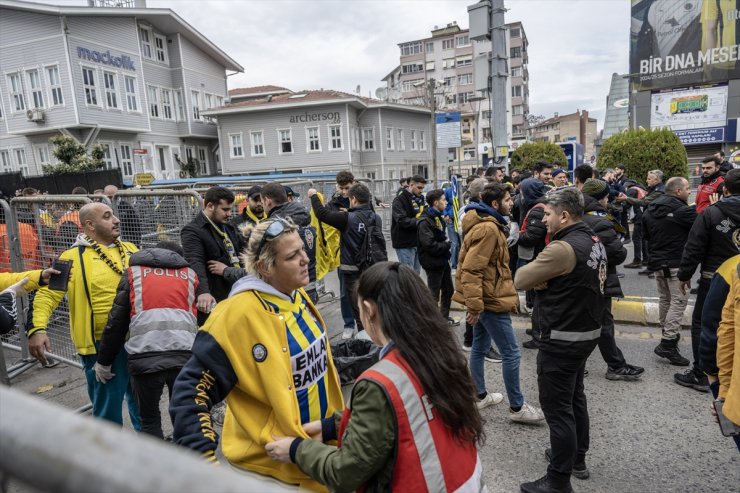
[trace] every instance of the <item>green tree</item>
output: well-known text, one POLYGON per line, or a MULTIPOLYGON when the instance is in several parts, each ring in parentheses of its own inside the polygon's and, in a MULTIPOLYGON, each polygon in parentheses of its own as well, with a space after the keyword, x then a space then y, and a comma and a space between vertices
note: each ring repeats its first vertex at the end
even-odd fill
POLYGON ((200 168, 200 161, 188 156, 187 161, 183 162, 177 154, 175 158, 181 170, 180 176, 183 178, 193 178, 198 176, 198 172, 200 168))
POLYGON ((654 130, 644 129, 638 129, 630 130, 613 135, 604 142, 599 152, 597 164, 597 169, 613 168, 620 164, 624 164, 627 176, 644 183, 648 171, 656 169, 663 171, 665 179, 675 176, 688 177, 688 160, 685 148, 681 141, 670 129, 663 128, 654 130))
POLYGON ((60 134, 50 138, 49 141, 54 147, 53 153, 60 162, 57 164, 42 164, 42 170, 45 175, 53 175, 81 173, 98 170, 104 167, 103 156, 104 158, 104 149, 102 145, 98 144, 92 146, 89 155, 85 146, 69 136, 60 134))
POLYGON ((545 161, 562 166, 566 165, 567 159, 563 150, 559 145, 548 142, 534 142, 524 144, 518 147, 512 155, 511 160, 512 169, 523 170, 531 170, 537 161, 545 161))

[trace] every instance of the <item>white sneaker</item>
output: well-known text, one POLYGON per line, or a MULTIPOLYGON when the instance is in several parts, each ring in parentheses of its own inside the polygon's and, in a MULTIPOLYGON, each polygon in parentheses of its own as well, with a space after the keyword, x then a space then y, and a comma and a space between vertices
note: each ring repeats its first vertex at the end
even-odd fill
POLYGON ((512 421, 523 423, 536 423, 546 419, 541 409, 530 405, 526 403, 524 403, 519 411, 516 412, 509 410, 509 416, 512 421))
POLYGON ((504 397, 501 393, 493 393, 489 392, 484 398, 476 402, 476 404, 479 410, 483 409, 490 406, 498 404, 502 402, 504 397))
POLYGON ((342 340, 347 340, 352 339, 355 333, 355 329, 353 328, 344 328, 342 335, 342 340))

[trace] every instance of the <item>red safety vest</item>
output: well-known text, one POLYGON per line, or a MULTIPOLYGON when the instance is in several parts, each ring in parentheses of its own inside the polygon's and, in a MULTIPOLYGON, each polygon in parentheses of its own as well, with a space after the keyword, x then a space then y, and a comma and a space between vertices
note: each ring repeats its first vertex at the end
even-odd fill
MULTIPOLYGON (((397 447, 392 479, 391 490, 418 493, 434 491, 461 492, 475 492, 486 491, 482 473, 482 467, 475 444, 471 442, 461 443, 443 422, 426 395, 417 377, 397 349, 393 349, 378 363, 363 373, 359 378, 371 380, 381 386, 389 398, 396 418, 397 430, 397 447)), ((344 412, 339 431, 339 447, 349 422, 351 411, 348 407, 344 412)), ((359 491, 365 491, 363 486, 359 491)))
POLYGON ((710 196, 718 191, 719 186, 724 182, 724 178, 720 176, 705 184, 701 184, 697 187, 696 202, 696 209, 697 213, 701 213, 706 208, 710 206, 710 196))

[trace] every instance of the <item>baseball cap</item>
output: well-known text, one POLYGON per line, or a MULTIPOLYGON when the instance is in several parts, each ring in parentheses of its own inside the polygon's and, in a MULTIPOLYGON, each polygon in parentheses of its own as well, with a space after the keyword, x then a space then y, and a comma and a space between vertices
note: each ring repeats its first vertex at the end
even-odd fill
POLYGON ((292 188, 289 186, 285 186, 284 184, 284 188, 287 196, 289 197, 291 196, 296 197, 300 197, 300 194, 296 192, 294 192, 292 188))
POLYGON ((255 186, 250 187, 247 194, 249 198, 253 198, 256 196, 262 195, 261 194, 262 187, 258 185, 253 185, 255 186))

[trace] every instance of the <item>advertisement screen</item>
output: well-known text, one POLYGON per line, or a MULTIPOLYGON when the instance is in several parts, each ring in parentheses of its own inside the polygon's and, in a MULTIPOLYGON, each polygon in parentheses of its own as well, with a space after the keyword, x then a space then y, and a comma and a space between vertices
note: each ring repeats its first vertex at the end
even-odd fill
POLYGON ((631 20, 630 69, 632 83, 637 90, 653 89, 723 81, 740 78, 740 3, 736 0, 632 0, 631 20))
POLYGON ((724 140, 725 127, 727 123, 728 86, 709 87, 660 92, 652 93, 651 98, 651 128, 667 127, 674 131, 686 145, 719 142, 724 140))

